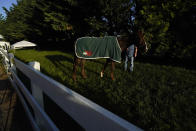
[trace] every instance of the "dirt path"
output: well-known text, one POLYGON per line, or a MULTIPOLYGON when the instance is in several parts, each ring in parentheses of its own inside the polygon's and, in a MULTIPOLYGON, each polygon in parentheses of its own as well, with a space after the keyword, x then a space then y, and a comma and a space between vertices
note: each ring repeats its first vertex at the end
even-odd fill
POLYGON ((32 128, 23 108, 15 91, 12 87, 7 75, 5 74, 1 65, 0 66, 0 131, 22 131, 31 130, 32 128))

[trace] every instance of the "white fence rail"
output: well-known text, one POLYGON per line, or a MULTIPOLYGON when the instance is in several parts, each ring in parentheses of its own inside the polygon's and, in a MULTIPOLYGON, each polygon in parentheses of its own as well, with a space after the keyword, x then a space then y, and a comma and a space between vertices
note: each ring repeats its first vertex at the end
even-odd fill
POLYGON ((9 69, 8 69, 11 73, 10 81, 11 81, 13 86, 16 90, 21 101, 32 125, 34 130, 39 130, 56 131, 60 130, 58 128, 47 114, 45 113, 44 108, 43 93, 45 94, 61 108, 65 112, 83 128, 87 131, 139 131, 143 129, 141 129, 123 119, 93 102, 84 97, 63 85, 49 77, 43 74, 37 70, 31 66, 27 65, 15 58, 10 58, 9 56, 13 56, 12 54, 8 55, 5 52, 0 54, 2 54, 4 58, 6 57, 10 61, 14 61, 14 64, 8 65, 10 62, 5 63, 9 69), (25 75, 30 79, 32 92, 31 94, 28 90, 17 75, 16 68, 20 70, 25 75), (34 117, 32 114, 28 106, 26 105, 30 105, 34 113, 34 117))

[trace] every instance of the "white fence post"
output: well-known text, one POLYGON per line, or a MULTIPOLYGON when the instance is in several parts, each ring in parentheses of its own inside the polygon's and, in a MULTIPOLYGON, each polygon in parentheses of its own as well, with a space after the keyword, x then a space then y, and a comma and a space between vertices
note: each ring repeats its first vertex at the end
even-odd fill
MULTIPOLYGON (((31 80, 31 83, 32 95, 42 108, 43 110, 44 108, 43 93, 41 89, 35 84, 36 83, 31 80)), ((34 70, 39 71, 40 71, 40 63, 35 61, 33 62, 29 62, 28 65, 30 65, 34 70)), ((40 120, 38 115, 35 115, 35 119, 38 125, 42 125, 41 122, 41 120, 40 120)))
MULTIPOLYGON (((43 93, 41 89, 37 86, 35 86, 37 85, 33 83, 35 82, 31 82, 31 84, 32 94, 37 101, 40 105, 43 109, 44 108, 43 97, 43 93)), ((40 63, 35 61, 33 62, 32 62, 27 63, 37 71, 40 71, 40 63)))

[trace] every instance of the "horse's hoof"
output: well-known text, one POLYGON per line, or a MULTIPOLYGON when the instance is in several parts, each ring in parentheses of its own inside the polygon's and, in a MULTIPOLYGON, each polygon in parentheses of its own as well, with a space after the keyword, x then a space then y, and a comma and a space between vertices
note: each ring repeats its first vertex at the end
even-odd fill
POLYGON ((103 77, 104 73, 102 72, 100 73, 101 79, 103 77))

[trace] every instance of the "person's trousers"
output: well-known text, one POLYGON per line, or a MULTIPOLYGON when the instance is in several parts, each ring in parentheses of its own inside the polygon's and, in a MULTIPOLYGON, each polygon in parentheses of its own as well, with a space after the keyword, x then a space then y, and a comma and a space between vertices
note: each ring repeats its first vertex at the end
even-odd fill
POLYGON ((131 71, 133 71, 134 63, 134 57, 130 57, 126 56, 125 60, 124 69, 126 72, 127 68, 127 67, 130 61, 129 71, 133 72, 131 71))

